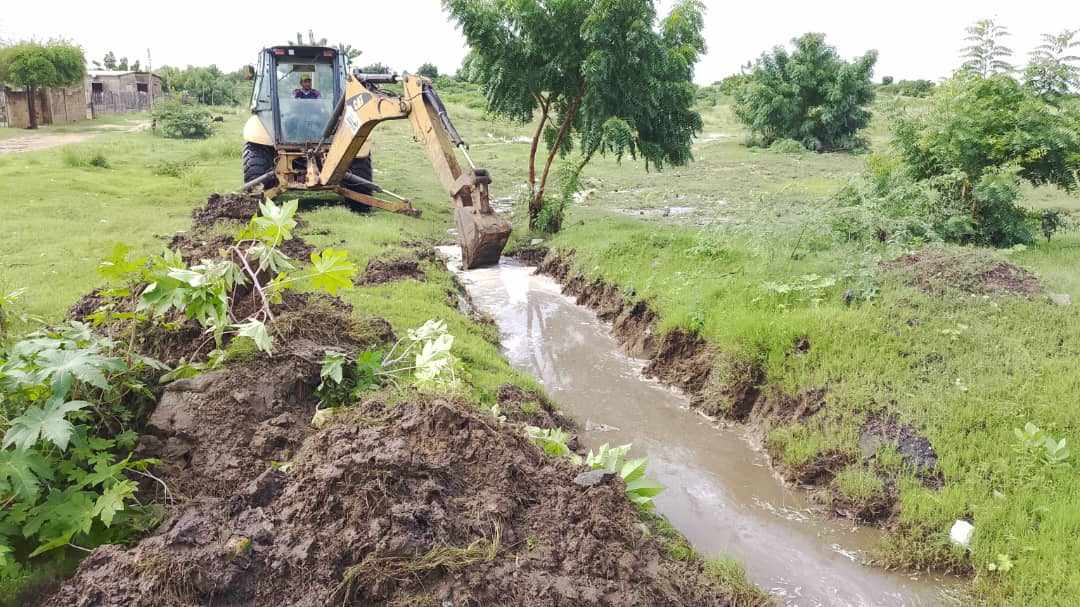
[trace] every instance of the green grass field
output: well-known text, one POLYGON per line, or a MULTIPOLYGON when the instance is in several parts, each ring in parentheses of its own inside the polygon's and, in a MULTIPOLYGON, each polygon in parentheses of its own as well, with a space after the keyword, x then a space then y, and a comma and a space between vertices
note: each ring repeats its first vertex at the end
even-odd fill
MULTIPOLYGON (((952 273, 933 296, 907 285, 908 276, 883 271, 881 264, 904 253, 893 245, 842 243, 830 228, 836 191, 863 170, 864 155, 781 154, 743 146, 747 133, 734 122, 728 104, 701 108, 705 124, 691 165, 646 173, 642 162, 597 158, 586 171, 583 201, 569 207, 564 232, 554 237, 527 234, 520 212, 515 218, 515 240, 544 236, 549 246, 576 250, 575 265, 588 277, 602 277, 629 294, 650 299, 665 327, 695 330, 734 360, 760 367, 769 385, 788 393, 825 386, 827 403, 822 413, 807 422, 774 430, 766 439, 771 453, 793 466, 830 451, 859 455, 858 429, 871 414, 892 413, 927 437, 936 449, 944 487, 931 490, 895 465, 895 454, 879 453, 871 464, 892 475, 900 491, 901 514, 879 557, 888 566, 924 568, 957 565, 971 572, 973 601, 996 605, 1069 605, 1080 595, 1080 482, 1074 468, 1049 468, 1022 447, 1013 430, 1031 421, 1057 439, 1079 437, 1080 351, 1080 236, 1072 232, 1007 255, 1010 261, 1035 273, 1048 293, 1069 294, 1077 305, 1055 306, 1044 297, 971 296, 958 289, 965 269, 979 270, 1005 256, 994 251, 979 256, 951 246, 942 254, 958 256, 952 273), (970 556, 947 545, 948 529, 958 517, 973 520, 976 530, 970 556), (805 356, 790 356, 792 343, 805 336, 812 346, 805 356), (847 291, 861 292, 849 306, 842 299, 847 291), (988 569, 1003 556, 1013 567, 988 569)), ((134 246, 136 254, 158 252, 212 191, 233 191, 240 183, 239 152, 243 112, 233 111, 209 141, 166 141, 146 132, 101 133, 88 142, 55 149, 0 157, 0 175, 9 193, 0 248, 0 289, 27 288, 18 308, 55 322, 76 299, 100 283, 93 269, 118 241, 134 246), (107 169, 88 163, 97 152, 106 159, 107 169)), ((333 207, 304 214, 311 225, 303 236, 316 246, 346 247, 361 268, 369 258, 403 255, 405 242, 450 243, 450 207, 407 123, 380 125, 374 142, 375 181, 412 199, 425 215, 418 220, 381 212, 361 215, 333 207)), ((490 390, 513 374, 483 333, 455 311, 450 277, 430 266, 429 280, 360 288, 344 296, 360 309, 388 318, 398 330, 445 314, 459 339, 455 346, 480 390, 490 390)), ((472 146, 473 158, 493 174, 492 197, 506 202, 520 199, 529 145, 518 140, 533 128, 485 118, 475 91, 445 95, 456 125, 472 146)), ((1026 190, 1025 205, 1080 209, 1080 200, 1049 190, 1026 190)), ((887 145, 887 128, 879 114, 868 133, 876 150, 887 145)))

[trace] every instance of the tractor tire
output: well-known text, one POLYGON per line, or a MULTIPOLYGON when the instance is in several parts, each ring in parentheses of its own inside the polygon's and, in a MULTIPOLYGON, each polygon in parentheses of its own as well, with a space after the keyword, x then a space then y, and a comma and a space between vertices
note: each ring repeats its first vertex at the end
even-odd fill
MULTIPOLYGON (((273 147, 245 141, 242 151, 242 158, 243 178, 244 184, 273 170, 276 157, 276 151, 273 147)), ((278 184, 276 179, 272 178, 268 181, 263 183, 263 189, 268 189, 278 184)))
MULTIPOLYGON (((369 181, 373 181, 373 168, 371 156, 354 159, 350 165, 349 172, 369 181)), ((345 184, 345 187, 350 190, 365 195, 372 195, 374 191, 370 188, 365 186, 354 186, 345 184)))

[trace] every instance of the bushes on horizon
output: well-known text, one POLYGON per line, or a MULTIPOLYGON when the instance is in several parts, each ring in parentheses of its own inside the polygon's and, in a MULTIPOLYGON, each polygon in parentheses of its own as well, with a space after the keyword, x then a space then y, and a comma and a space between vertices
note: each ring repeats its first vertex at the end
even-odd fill
POLYGON ((778 139, 794 139, 809 150, 826 151, 864 147, 855 134, 868 125, 871 115, 867 107, 874 97, 874 87, 870 77, 878 54, 872 50, 850 63, 842 60, 834 47, 826 45, 824 34, 809 33, 792 41, 795 46, 793 52, 777 45, 771 52, 763 53, 755 63, 746 83, 735 90, 735 115, 766 147, 778 139))

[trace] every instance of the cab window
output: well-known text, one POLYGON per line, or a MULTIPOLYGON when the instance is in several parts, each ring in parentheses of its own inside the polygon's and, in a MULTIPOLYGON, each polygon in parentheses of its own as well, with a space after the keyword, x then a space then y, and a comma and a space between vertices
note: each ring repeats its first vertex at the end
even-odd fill
POLYGON ((277 91, 281 118, 282 142, 306 142, 318 140, 333 109, 335 85, 335 77, 332 61, 330 57, 308 58, 279 57, 277 63, 277 91), (310 80, 310 86, 306 86, 305 80, 310 80))

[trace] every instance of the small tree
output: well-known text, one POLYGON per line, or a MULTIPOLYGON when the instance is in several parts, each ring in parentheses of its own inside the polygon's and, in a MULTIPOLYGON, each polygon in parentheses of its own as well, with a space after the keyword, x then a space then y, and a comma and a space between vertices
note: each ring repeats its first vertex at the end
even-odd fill
POLYGON ((868 125, 871 114, 865 107, 875 98, 871 76, 878 52, 871 50, 851 63, 841 60, 835 48, 827 45, 823 34, 809 33, 792 41, 796 48, 791 53, 779 46, 761 56, 754 65, 749 82, 735 91, 735 116, 767 145, 778 139, 793 139, 812 150, 852 149, 860 145, 854 134, 868 125))
POLYGON ((1043 43, 1030 53, 1031 59, 1024 73, 1026 83, 1038 94, 1050 98, 1056 98, 1068 94, 1070 90, 1080 88, 1080 68, 1075 64, 1080 63, 1080 57, 1070 54, 1074 48, 1080 47, 1080 40, 1074 39, 1079 30, 1065 30, 1056 35, 1042 34, 1043 43))
POLYGON ((963 49, 963 57, 967 59, 960 68, 984 77, 994 74, 1010 74, 1015 70, 1014 66, 1004 59, 1011 57, 1013 53, 1011 49, 1000 44, 998 39, 1011 35, 1005 26, 997 25, 993 20, 983 19, 964 29, 969 35, 964 39, 972 44, 963 49))
POLYGON ((535 0, 443 0, 443 5, 458 22, 472 50, 463 72, 468 80, 480 83, 487 98, 489 111, 523 122, 530 122, 539 109, 539 118, 530 149, 528 179, 532 190, 529 202, 530 227, 536 228, 545 200, 545 191, 554 157, 571 152, 577 134, 582 156, 568 167, 564 184, 569 185, 545 228, 558 230, 567 191, 572 190, 581 171, 596 152, 645 157, 646 167, 689 162, 692 134, 702 128, 700 116, 692 110, 696 91, 692 81, 693 67, 705 46, 701 34, 703 5, 697 0, 682 0, 658 26, 653 0, 566 0, 554 3, 535 0), (538 179, 536 157, 542 138, 549 150, 538 179))
POLYGON ((1036 185, 1053 185, 1070 192, 1080 185, 1080 114, 1055 109, 1010 77, 999 74, 984 78, 971 71, 962 70, 938 87, 926 106, 909 110, 894 122, 894 142, 912 177, 930 184, 940 195, 941 217, 953 225, 944 230, 955 238, 998 246, 1032 242, 1031 232, 1025 225, 1025 214, 1015 203, 1019 194, 1018 183, 1022 179, 1036 185))
POLYGON ((433 80, 439 77, 439 73, 438 69, 434 64, 430 63, 425 63, 419 67, 417 71, 418 75, 428 78, 433 80))
POLYGON ((122 57, 119 62, 117 69, 121 71, 127 71, 130 69, 127 57, 122 57))
POLYGON ((0 81, 15 87, 27 87, 29 119, 29 128, 34 129, 38 128, 35 105, 36 90, 41 87, 66 87, 82 81, 85 76, 85 58, 80 48, 63 42, 51 42, 44 45, 36 43, 22 43, 0 50, 0 81))
POLYGON ((117 60, 115 55, 112 51, 108 51, 103 59, 103 63, 106 70, 117 70, 117 60))

